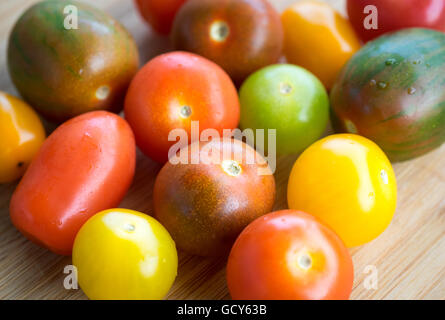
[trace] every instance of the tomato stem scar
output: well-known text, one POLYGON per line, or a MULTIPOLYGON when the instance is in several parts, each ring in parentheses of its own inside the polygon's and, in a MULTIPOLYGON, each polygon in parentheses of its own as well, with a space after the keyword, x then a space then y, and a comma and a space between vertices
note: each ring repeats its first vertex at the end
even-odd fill
POLYGON ((223 42, 226 40, 230 33, 230 28, 226 22, 222 21, 214 21, 210 26, 210 35, 211 39, 217 42, 223 42))
POLYGON ((127 232, 133 232, 135 230, 135 226, 132 224, 126 224, 124 227, 127 232))
POLYGON ((189 108, 191 107, 186 105, 182 107, 181 106, 180 113, 181 117, 184 118, 189 118, 192 112, 191 108, 189 108))
POLYGON ((304 253, 298 257, 298 263, 299 267, 305 270, 307 270, 311 268, 312 264, 312 260, 310 256, 308 254, 304 253))
POLYGON ((100 86, 96 91, 96 95, 97 99, 102 100, 103 100, 107 99, 110 93, 110 87, 106 85, 102 85, 104 86, 100 86))
POLYGON ((293 88, 289 83, 285 82, 281 82, 280 85, 280 93, 284 94, 288 94, 292 92, 293 90, 293 88))
POLYGON ((223 160, 221 165, 224 171, 228 174, 232 176, 239 176, 242 170, 241 171, 241 167, 239 163, 233 160, 223 160))

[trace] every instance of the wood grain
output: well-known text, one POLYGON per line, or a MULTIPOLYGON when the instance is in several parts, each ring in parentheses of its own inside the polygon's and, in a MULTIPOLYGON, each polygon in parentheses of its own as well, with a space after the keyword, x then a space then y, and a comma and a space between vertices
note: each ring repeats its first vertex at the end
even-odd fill
MULTIPOLYGON (((398 208, 392 224, 379 238, 366 245, 351 250, 355 268, 355 281, 351 299, 445 299, 445 145, 441 148, 419 159, 395 165, 399 191, 398 208), (378 269, 378 289, 367 290, 364 285, 365 269, 370 264, 378 269)), ((81 290, 67 290, 63 288, 64 267, 72 262, 70 258, 58 256, 29 242, 12 226, 9 218, 8 205, 15 184, 0 185, 0 299, 87 299, 81 290)), ((225 282, 225 259, 209 260, 180 253, 179 275, 169 295, 168 299, 230 299, 225 282)), ((143 62, 160 53, 171 50, 168 40, 153 33, 146 27, 137 14, 131 1, 109 0, 96 0, 95 5, 105 10, 118 19, 130 30, 138 44, 143 62)), ((152 210, 151 200, 153 183, 160 166, 139 153, 136 177, 130 191, 121 206, 150 214, 152 210)), ((17 94, 10 81, 6 66, 6 47, 8 34, 14 22, 23 11, 37 0, 3 0, 0 4, 0 90, 17 94)), ((286 208, 285 192, 289 171, 297 156, 291 156, 279 159, 276 175, 278 197, 275 208, 280 209, 286 208)), ((271 0, 279 11, 296 0, 271 0)), ((344 0, 330 0, 331 4, 344 14, 344 0)), ((53 127, 47 124, 49 130, 53 127)))

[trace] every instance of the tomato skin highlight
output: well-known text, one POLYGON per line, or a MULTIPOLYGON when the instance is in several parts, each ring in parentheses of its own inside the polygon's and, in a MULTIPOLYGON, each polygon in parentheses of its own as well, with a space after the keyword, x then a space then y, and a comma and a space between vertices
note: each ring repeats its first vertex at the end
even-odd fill
POLYGON ((178 246, 188 253, 201 256, 220 256, 227 255, 235 239, 247 224, 256 218, 271 211, 275 201, 275 180, 267 164, 259 160, 260 155, 248 145, 238 140, 226 139, 213 139, 209 142, 196 142, 180 151, 188 155, 190 160, 198 156, 203 157, 210 153, 220 161, 194 164, 174 164, 167 162, 161 170, 156 179, 153 194, 153 204, 155 216, 168 230, 178 246), (239 169, 232 174, 226 164, 230 164, 235 158, 235 168, 239 169), (253 163, 249 163, 248 159, 254 159, 253 163), (259 174, 260 169, 265 174, 259 174), (232 151, 227 154, 225 150, 232 151))
POLYGON ((144 20, 152 26, 155 31, 161 34, 166 35, 170 33, 174 18, 177 12, 180 8, 187 0, 134 0, 136 6, 144 20))
POLYGON ((13 194, 10 204, 10 213, 11 219, 16 228, 31 240, 59 254, 70 255, 74 239, 79 229, 88 218, 99 211, 117 206, 123 198, 131 183, 134 175, 136 151, 133 133, 125 120, 114 114, 104 111, 94 111, 74 118, 63 124, 52 133, 44 143, 13 194))
POLYGON ((45 130, 37 114, 30 106, 20 99, 6 93, 0 91, 0 135, 1 139, 0 144, 0 184, 12 182, 22 176, 29 164, 35 156, 39 149, 45 139, 45 130))
POLYGON ((282 54, 283 38, 283 32, 279 14, 267 0, 188 0, 177 13, 173 26, 171 35, 174 46, 177 50, 183 50, 196 53, 213 61, 219 65, 229 74, 236 84, 240 85, 245 78, 255 71, 270 64, 277 63, 282 54))
POLYGON ((386 33, 407 28, 418 27, 434 29, 440 31, 445 32, 445 0, 390 0, 347 0, 347 9, 350 20, 360 38, 365 42, 372 40, 386 33), (364 8, 369 5, 375 6, 378 11, 378 29, 366 29, 364 25, 364 20, 370 13, 364 13, 364 8))
POLYGON ((75 239, 73 251, 73 265, 77 267, 79 285, 87 296, 91 299, 123 299, 132 299, 136 300, 145 299, 161 299, 165 297, 172 285, 177 274, 178 258, 174 242, 164 227, 152 217, 136 211, 125 209, 110 209, 98 213, 93 216, 82 226, 75 239))
POLYGON ((234 300, 320 300, 324 299, 339 300, 348 299, 352 290, 354 273, 352 261, 349 253, 341 240, 333 231, 311 215, 304 212, 293 210, 283 210, 267 214, 257 219, 245 228, 236 241, 231 251, 227 266, 227 280, 229 291, 234 300))
POLYGON ((228 75, 216 64, 202 57, 186 52, 171 52, 157 57, 150 61, 141 69, 133 80, 127 94, 125 104, 125 117, 134 131, 138 147, 148 156, 159 163, 167 162, 169 149, 177 142, 168 140, 169 135, 173 129, 184 129, 188 136, 188 143, 192 142, 191 121, 199 121, 199 132, 208 129, 215 129, 222 137, 224 129, 234 129, 238 126, 240 115, 240 106, 237 90, 228 75), (184 108, 188 108, 185 117, 182 112, 184 108))

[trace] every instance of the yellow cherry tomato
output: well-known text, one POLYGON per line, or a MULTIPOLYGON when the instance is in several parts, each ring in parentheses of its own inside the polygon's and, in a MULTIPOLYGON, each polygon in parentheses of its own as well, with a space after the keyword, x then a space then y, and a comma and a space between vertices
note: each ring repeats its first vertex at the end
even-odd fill
POLYGON ((317 217, 333 229, 342 239, 348 247, 358 246, 372 240, 382 233, 391 222, 396 206, 397 191, 396 180, 391 164, 382 150, 373 142, 361 136, 352 134, 335 134, 316 142, 303 152, 294 165, 288 182, 288 204, 290 208, 305 211, 317 217))
POLYGON ((18 98, 0 91, 0 183, 6 183, 11 182, 21 177, 29 164, 36 154, 45 139, 45 130, 36 112, 27 104, 18 98))
POLYGON ((360 43, 349 21, 338 13, 328 4, 316 1, 302 1, 291 6, 282 13, 282 22, 285 34, 284 43, 284 52, 287 59, 290 63, 299 65, 307 69, 316 75, 329 90, 332 87, 337 75, 343 66, 349 59, 360 47, 360 43))
POLYGON ((177 274, 178 259, 175 244, 167 231, 160 223, 150 216, 136 211, 124 209, 109 209, 101 212, 93 216, 82 226, 75 239, 73 250, 73 264, 77 269, 78 282, 83 291, 90 299, 115 300, 130 299, 135 300, 150 299, 161 299, 165 297, 172 285, 177 274))

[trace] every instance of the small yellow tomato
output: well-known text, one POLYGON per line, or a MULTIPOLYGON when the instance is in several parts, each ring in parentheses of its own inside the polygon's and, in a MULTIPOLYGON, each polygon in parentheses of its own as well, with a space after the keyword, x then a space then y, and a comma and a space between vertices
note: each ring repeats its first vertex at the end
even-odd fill
POLYGON ((288 204, 291 209, 303 210, 317 217, 333 229, 342 239, 348 247, 358 246, 372 240, 382 233, 391 222, 396 206, 397 191, 396 180, 391 164, 382 150, 373 142, 361 136, 352 134, 335 134, 316 142, 303 152, 294 165, 288 182, 288 204))
POLYGON ((75 239, 73 250, 73 264, 77 269, 78 282, 83 291, 90 299, 115 300, 130 299, 135 300, 150 299, 161 299, 165 297, 172 285, 177 274, 178 259, 175 244, 167 231, 160 223, 150 216, 136 211, 124 209, 109 209, 101 212, 93 216, 82 226, 75 239))
POLYGON ((45 139, 45 130, 37 114, 28 104, 17 98, 4 92, 0 92, 0 183, 7 183, 15 180, 22 176, 29 164, 36 154, 45 139))
POLYGON ((343 66, 349 59, 360 47, 360 43, 349 21, 338 13, 328 4, 316 1, 302 1, 291 6, 283 12, 281 17, 285 35, 284 42, 284 52, 287 59, 290 63, 299 65, 307 69, 316 75, 329 90, 335 81, 337 75, 343 66))

